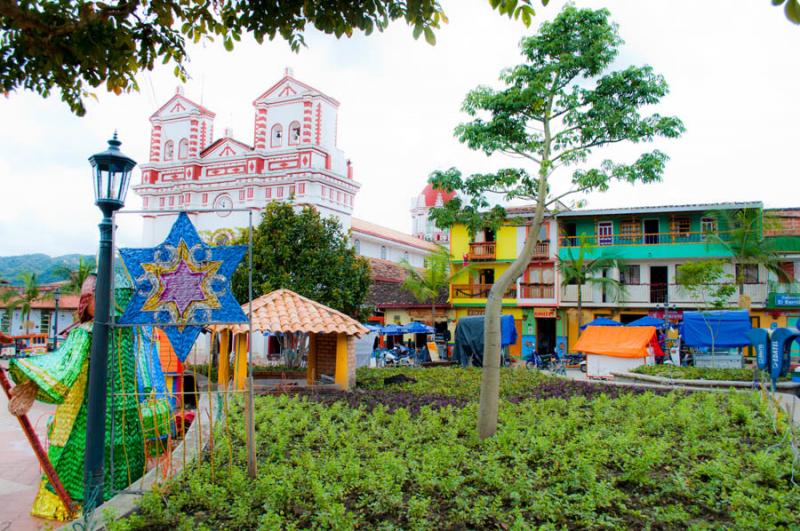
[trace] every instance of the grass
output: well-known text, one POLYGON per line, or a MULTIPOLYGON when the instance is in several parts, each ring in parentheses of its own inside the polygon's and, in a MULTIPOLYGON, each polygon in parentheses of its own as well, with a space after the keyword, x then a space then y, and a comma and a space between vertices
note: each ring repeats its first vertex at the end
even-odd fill
POLYGON ((615 396, 600 392, 588 397, 572 382, 556 380, 528 370, 503 370, 499 430, 495 437, 482 441, 474 434, 480 373, 472 369, 383 370, 359 370, 359 390, 347 395, 264 396, 256 399, 258 478, 246 478, 244 430, 239 407, 232 412, 228 430, 218 429, 213 453, 145 496, 138 514, 113 523, 111 529, 173 529, 198 531, 208 529, 529 529, 541 527, 553 529, 789 528, 796 525, 800 488, 791 482, 792 456, 788 442, 789 428, 757 393, 650 393, 615 389, 615 396), (402 372, 418 380, 397 386, 384 386, 383 378, 402 372), (536 390, 563 388, 556 399, 536 390))
MULTIPOLYGON (((753 368, 748 368, 739 369, 729 368, 718 369, 712 368, 692 367, 688 367, 669 365, 646 365, 632 369, 630 372, 646 375, 677 379, 702 380, 753 381, 753 368)), ((790 377, 786 376, 779 379, 785 381, 791 380, 790 377)), ((760 373, 760 377, 765 373, 760 373)))

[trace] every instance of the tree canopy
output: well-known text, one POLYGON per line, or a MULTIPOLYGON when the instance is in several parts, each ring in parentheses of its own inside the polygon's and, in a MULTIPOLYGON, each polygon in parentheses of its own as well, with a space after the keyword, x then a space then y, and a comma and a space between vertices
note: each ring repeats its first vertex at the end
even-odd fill
MULTIPOLYGON (((253 230, 253 299, 283 287, 359 319, 364 317, 367 309, 363 306, 370 284, 370 269, 367 260, 357 255, 351 246, 348 237, 337 220, 328 217, 324 218, 311 206, 297 210, 290 204, 272 201, 265 209, 263 219, 253 230)), ((244 303, 248 300, 248 264, 246 256, 232 278, 233 293, 239 302, 244 303)), ((245 230, 234 243, 245 246, 248 242, 248 234, 245 230)))
POLYGON ((465 176, 456 168, 433 172, 429 181, 437 189, 460 192, 459 196, 431 212, 431 218, 440 228, 463 222, 473 235, 481 227, 495 228, 502 222, 531 223, 528 235, 514 262, 510 264, 490 290, 486 305, 484 342, 484 381, 482 385, 479 430, 483 438, 495 432, 498 401, 500 346, 500 318, 503 293, 522 275, 533 257, 544 216, 571 194, 606 191, 614 180, 632 184, 660 181, 668 156, 658 149, 643 152, 636 160, 623 162, 607 159, 597 163, 590 156, 604 147, 619 143, 647 143, 658 137, 678 138, 685 129, 678 117, 642 113, 642 108, 656 104, 669 92, 666 81, 649 66, 630 66, 613 72, 609 69, 617 57, 621 40, 607 10, 580 9, 568 5, 550 22, 542 23, 538 33, 520 42, 524 63, 504 70, 499 77, 504 88, 477 87, 466 96, 462 109, 472 120, 456 127, 455 134, 460 142, 487 155, 502 153, 522 160, 521 166, 465 176), (508 221, 504 207, 492 204, 489 193, 498 194, 503 201, 521 199, 533 202, 535 207, 532 219, 508 221), (552 180, 564 176, 560 182, 552 180))
MULTIPOLYGON (((244 34, 252 34, 256 41, 283 39, 296 51, 303 45, 306 31, 312 26, 322 32, 339 38, 360 31, 368 35, 376 30, 381 31, 394 21, 401 20, 413 29, 414 38, 424 37, 428 43, 435 44, 435 32, 448 20, 438 0, 376 0, 368 2, 338 2, 319 0, 294 0, 275 2, 232 0, 110 0, 106 2, 79 0, 0 1, 0 92, 28 89, 46 97, 54 90, 59 90, 63 101, 78 115, 85 114, 84 99, 92 94, 89 89, 105 85, 109 91, 117 93, 139 89, 135 75, 144 70, 152 70, 157 63, 174 64, 174 73, 182 80, 186 80, 187 42, 218 39, 229 52, 244 34)), ((491 0, 490 5, 499 12, 521 20, 528 26, 534 13, 530 0, 520 3, 516 0, 491 0)))

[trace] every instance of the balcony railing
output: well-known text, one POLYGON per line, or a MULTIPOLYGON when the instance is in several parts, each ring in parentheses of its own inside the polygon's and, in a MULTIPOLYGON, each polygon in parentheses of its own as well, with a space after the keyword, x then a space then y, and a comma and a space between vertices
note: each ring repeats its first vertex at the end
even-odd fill
MULTIPOLYGON (((451 287, 451 297, 454 299, 459 298, 484 299, 488 297, 489 293, 493 286, 493 284, 453 284, 451 287)), ((503 297, 506 298, 516 298, 516 289, 512 287, 506 291, 503 297)))
MULTIPOLYGON (((694 297, 678 284, 653 283, 647 284, 625 285, 625 293, 616 298, 607 295, 604 301, 601 286, 582 286, 582 303, 607 304, 611 306, 639 306, 646 307, 664 303, 702 307, 703 303, 702 297, 694 297)), ((769 289, 766 282, 755 284, 745 284, 743 291, 750 298, 753 305, 764 305, 767 300, 769 289)), ((571 285, 562 288, 561 297, 561 302, 567 304, 573 304, 577 302, 577 286, 571 285)), ((738 289, 726 302, 731 305, 736 304, 739 298, 738 289)))
MULTIPOLYGON (((559 241, 562 248, 579 247, 582 241, 591 246, 644 245, 699 243, 706 243, 709 237, 707 232, 663 232, 661 233, 644 233, 628 235, 622 235, 618 234, 610 235, 576 236, 562 236, 559 241)), ((726 232, 720 232, 715 234, 725 241, 729 240, 730 234, 726 232)))
POLYGON ((543 241, 539 241, 536 245, 534 251, 534 258, 544 258, 549 257, 550 253, 550 242, 548 239, 543 241))
POLYGON ((555 299, 555 286, 552 284, 542 284, 520 283, 519 288, 519 292, 518 299, 555 299))
POLYGON ((496 242, 477 242, 473 243, 470 243, 469 257, 470 261, 487 261, 495 260, 496 256, 496 242))

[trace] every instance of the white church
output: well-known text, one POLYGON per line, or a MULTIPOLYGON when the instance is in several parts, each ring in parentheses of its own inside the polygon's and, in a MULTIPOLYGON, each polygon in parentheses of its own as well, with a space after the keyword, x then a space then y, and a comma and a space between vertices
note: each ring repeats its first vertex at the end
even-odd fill
POLYGON ((256 225, 265 206, 269 201, 291 201, 299 205, 311 205, 324 215, 337 217, 345 230, 351 229, 353 247, 361 256, 398 262, 406 258, 414 266, 422 266, 426 255, 436 249, 435 242, 447 244, 447 237, 427 223, 427 209, 443 199, 427 188, 412 206, 414 236, 352 217, 354 203, 361 184, 354 180, 352 165, 337 144, 338 101, 293 77, 288 68, 284 77, 254 100, 254 135, 251 142, 234 139, 229 129, 219 139, 214 136, 214 112, 187 98, 180 89, 150 117, 151 131, 149 161, 141 166, 141 182, 133 187, 143 202, 143 245, 152 245, 164 240, 179 210, 187 210, 198 231, 217 231, 247 226, 250 212, 256 225))

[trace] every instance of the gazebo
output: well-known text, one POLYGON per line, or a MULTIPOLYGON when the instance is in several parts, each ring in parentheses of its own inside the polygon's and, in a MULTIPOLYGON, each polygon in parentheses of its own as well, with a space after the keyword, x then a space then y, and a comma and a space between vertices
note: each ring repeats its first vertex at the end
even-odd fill
MULTIPOLYGON (((323 375, 329 377, 341 388, 346 390, 355 386, 356 356, 355 339, 369 330, 354 319, 336 310, 302 296, 288 289, 280 289, 252 300, 252 317, 249 313, 249 303, 241 306, 251 320, 253 333, 303 333, 308 335, 308 346, 306 379, 307 385, 314 385, 323 375)), ((248 345, 250 328, 247 323, 214 327, 220 335, 219 378, 220 383, 226 382, 230 368, 226 354, 231 344, 236 354, 234 365, 236 388, 243 388, 246 374, 248 345)))

